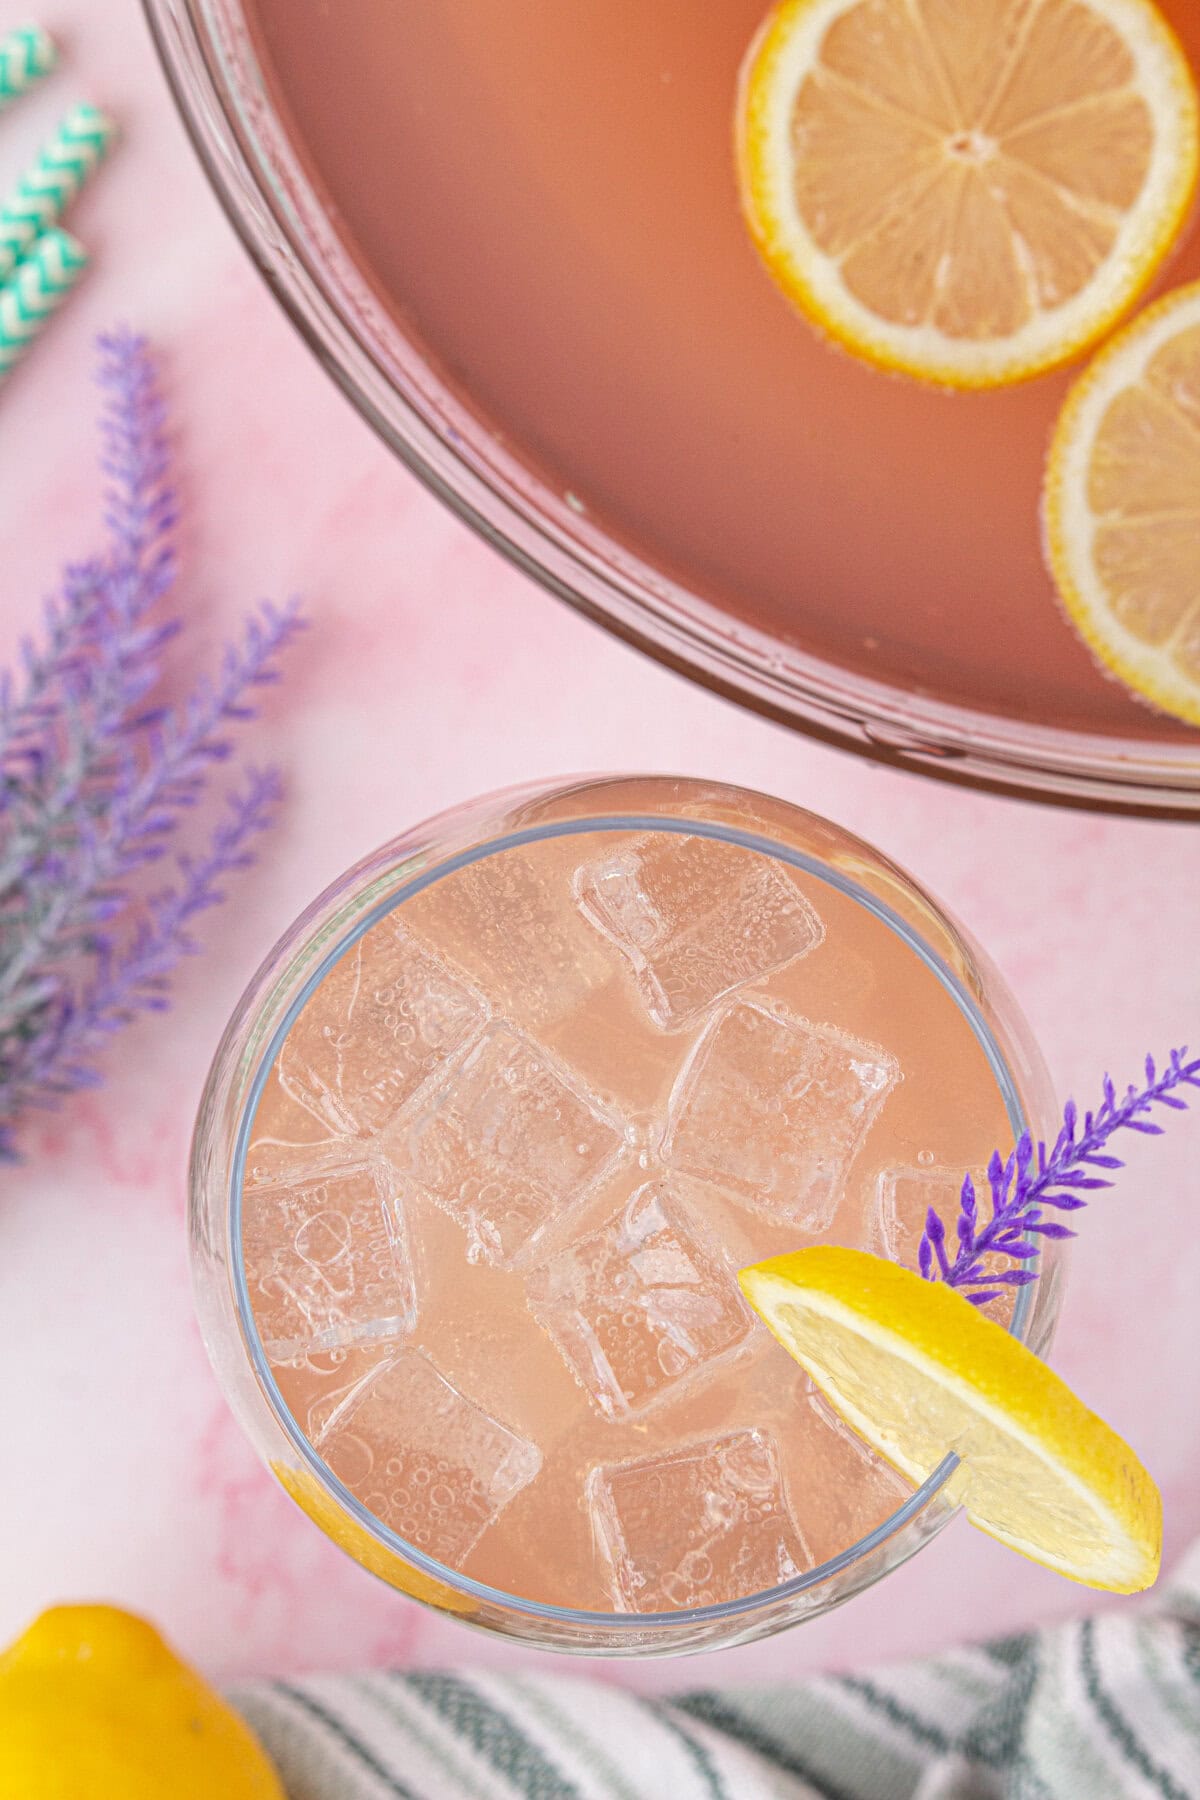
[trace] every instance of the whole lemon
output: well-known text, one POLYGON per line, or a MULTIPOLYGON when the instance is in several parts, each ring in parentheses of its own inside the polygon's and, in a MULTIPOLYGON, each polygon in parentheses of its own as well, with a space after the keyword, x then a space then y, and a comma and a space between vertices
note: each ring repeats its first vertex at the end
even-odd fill
POLYGON ((286 1800, 278 1776, 248 1727, 192 1669, 181 1662, 150 1623, 108 1605, 58 1606, 43 1613, 0 1657, 0 1796, 21 1800, 218 1800, 286 1800))

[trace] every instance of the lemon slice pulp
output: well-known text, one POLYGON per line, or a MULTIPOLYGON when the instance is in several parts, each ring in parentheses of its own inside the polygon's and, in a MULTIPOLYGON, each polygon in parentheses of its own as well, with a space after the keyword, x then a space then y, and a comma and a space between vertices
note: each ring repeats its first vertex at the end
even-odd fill
POLYGON ((1170 248, 1190 205, 1197 176, 1197 96, 1186 56, 1152 0, 783 0, 762 29, 745 62, 737 115, 738 161, 744 210, 759 251, 781 288, 828 336, 877 365, 950 387, 979 388, 1020 380, 1066 362, 1108 333, 1144 290, 1170 248))
POLYGON ((1144 699, 1194 724, 1200 724, 1200 283, 1176 291, 1145 312, 1106 346, 1075 386, 1061 414, 1050 453, 1044 499, 1046 540, 1052 573, 1069 616, 1102 663, 1144 699))
POLYGON ((1004 1328, 984 1316, 956 1291, 866 1252, 818 1245, 741 1270, 739 1280, 746 1298, 852 1428, 892 1465, 917 1485, 926 1480, 952 1450, 962 1459, 944 1490, 976 1526, 1023 1554, 1077 1581, 1118 1592, 1134 1592, 1154 1583, 1161 1555, 1161 1501, 1157 1488, 1128 1445, 1078 1399, 1066 1384, 1004 1328))

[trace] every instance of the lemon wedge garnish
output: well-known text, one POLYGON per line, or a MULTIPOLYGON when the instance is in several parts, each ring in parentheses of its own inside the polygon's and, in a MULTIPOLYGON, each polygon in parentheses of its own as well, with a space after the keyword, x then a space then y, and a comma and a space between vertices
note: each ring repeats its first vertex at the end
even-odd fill
POLYGON ((818 1245, 743 1269, 738 1278, 749 1303, 855 1432, 915 1485, 926 1480, 952 1450, 962 1459, 943 1490, 973 1524, 1012 1548, 1076 1581, 1126 1594, 1151 1586, 1157 1575, 1161 1552, 1161 1498, 1154 1482, 1126 1443, 1083 1404, 1065 1383, 1003 1327, 986 1317, 953 1289, 863 1251, 818 1245))
POLYGON ((1178 234, 1195 190, 1198 155, 1197 95, 1185 52, 1150 0, 782 0, 763 27, 745 62, 737 115, 738 162, 744 211, 764 262, 786 294, 828 336, 877 365, 941 385, 980 388, 1022 380, 1070 360, 1108 333, 1144 291, 1178 234))

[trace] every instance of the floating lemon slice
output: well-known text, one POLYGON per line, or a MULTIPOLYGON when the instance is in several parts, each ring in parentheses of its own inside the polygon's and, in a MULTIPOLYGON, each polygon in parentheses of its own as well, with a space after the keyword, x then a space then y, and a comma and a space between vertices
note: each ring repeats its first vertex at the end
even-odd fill
POLYGON ((1190 722, 1200 725, 1200 286, 1180 289, 1140 316, 1096 358, 1068 397, 1052 443, 1044 500, 1046 536, 1052 572, 1069 615, 1097 656, 1142 697, 1190 722))
POLYGON ((950 1288, 862 1251, 820 1245, 743 1269, 738 1278, 748 1301, 854 1430, 915 1484, 927 1479, 952 1449, 963 1459, 944 1490, 976 1526, 1025 1555, 1077 1581, 1119 1592, 1135 1592, 1154 1583, 1161 1554, 1161 1500, 1156 1486, 1127 1445, 1027 1348, 950 1288))
POLYGON ((952 387, 981 388, 1025 379, 1074 358, 1111 329, 1146 287, 1175 239, 1195 191, 1198 151, 1197 96, 1185 54, 1151 0, 784 0, 768 19, 745 61, 738 112, 738 157, 744 208, 758 248, 782 290, 829 336, 876 365, 952 387))

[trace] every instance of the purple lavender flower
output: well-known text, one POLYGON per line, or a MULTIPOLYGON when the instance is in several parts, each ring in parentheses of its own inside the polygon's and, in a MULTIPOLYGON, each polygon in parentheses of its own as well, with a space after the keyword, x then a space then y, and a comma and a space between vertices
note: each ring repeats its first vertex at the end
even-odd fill
POLYGON ((1143 1088, 1129 1087, 1121 1098, 1109 1076, 1105 1075, 1101 1107, 1080 1119, 1074 1101, 1066 1103, 1062 1128, 1051 1150, 1025 1133, 1007 1160, 994 1152, 987 1173, 991 1196, 991 1215, 986 1224, 979 1225, 977 1197, 971 1175, 965 1176, 956 1228, 957 1249, 947 1250, 945 1224, 931 1207, 918 1252, 919 1271, 926 1280, 941 1280, 959 1289, 974 1289, 964 1296, 978 1306, 998 1297, 1003 1287, 1029 1285, 1039 1273, 1032 1265, 1041 1254, 1042 1240, 1068 1239, 1076 1234, 1062 1222, 1045 1217, 1045 1207, 1068 1214, 1086 1206, 1088 1193, 1113 1186, 1105 1173, 1124 1167, 1122 1160, 1105 1150, 1110 1138, 1121 1129, 1157 1136, 1163 1128, 1147 1116, 1157 1106, 1183 1111, 1189 1103, 1180 1087, 1200 1088, 1200 1058, 1188 1060, 1186 1047, 1171 1051, 1166 1068, 1160 1074, 1152 1057, 1146 1057, 1143 1088), (1018 1266, 996 1272, 983 1260, 988 1256, 1005 1256, 1018 1266))
POLYGON ((24 1113, 100 1080, 95 1060, 115 1030, 143 1012, 163 1009, 174 965, 197 947, 191 928, 197 915, 222 899, 224 879, 253 860, 248 846, 270 822, 281 792, 278 775, 250 773, 201 857, 178 856, 177 882, 146 896, 138 876, 171 849, 185 816, 206 791, 214 766, 232 754, 231 728, 254 715, 253 691, 277 679, 277 656, 301 627, 296 608, 263 606, 247 621, 241 642, 227 648, 217 676, 201 682, 180 707, 156 703, 165 650, 182 626, 179 618, 161 612, 176 582, 175 522, 163 404, 145 340, 120 331, 100 340, 106 552, 95 560, 67 567, 60 595, 46 603, 41 641, 24 643, 18 675, 0 677, 0 1157, 12 1157, 14 1125, 24 1113))

